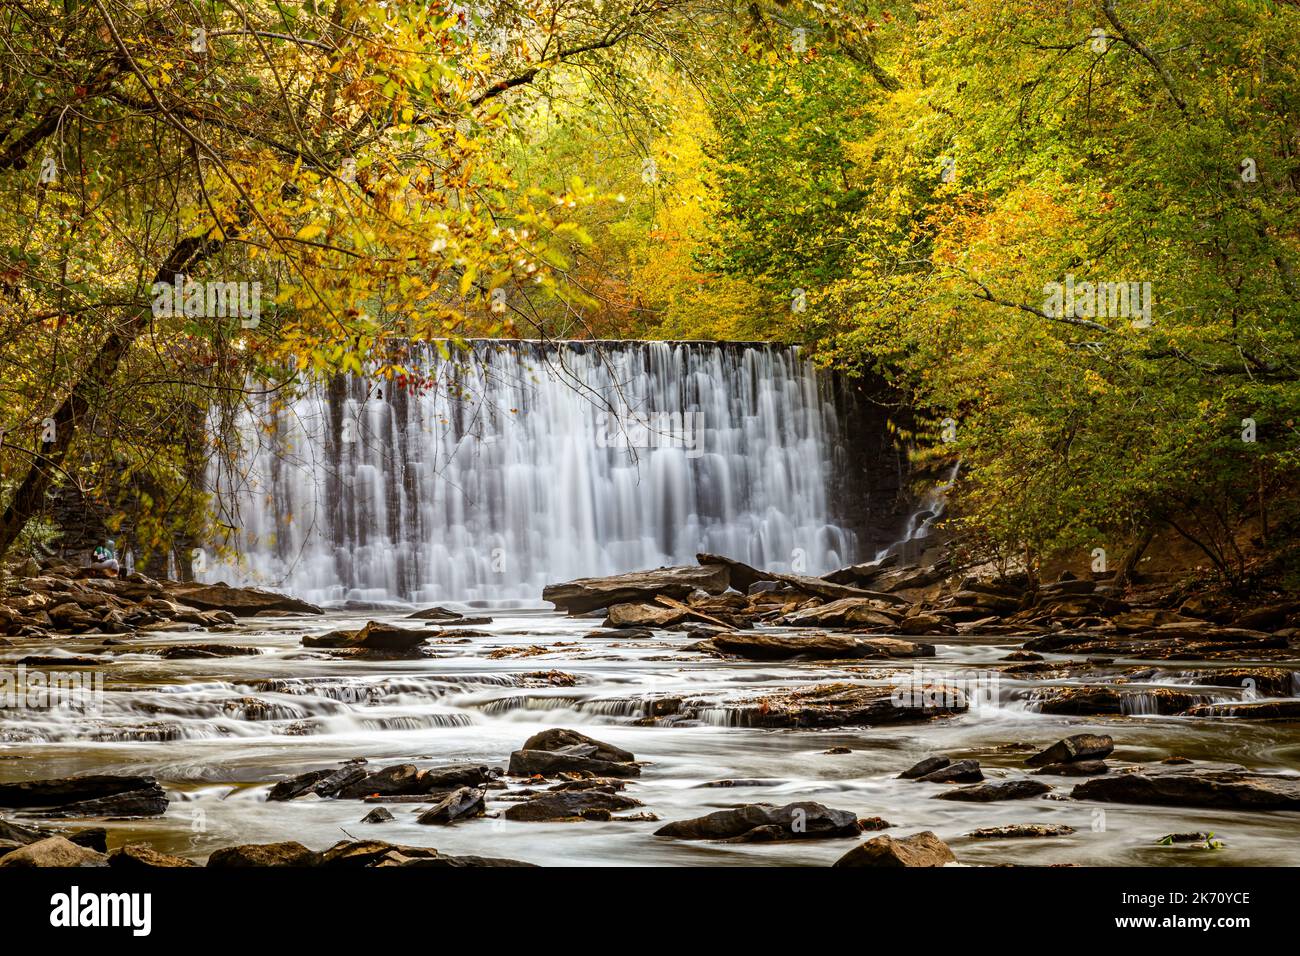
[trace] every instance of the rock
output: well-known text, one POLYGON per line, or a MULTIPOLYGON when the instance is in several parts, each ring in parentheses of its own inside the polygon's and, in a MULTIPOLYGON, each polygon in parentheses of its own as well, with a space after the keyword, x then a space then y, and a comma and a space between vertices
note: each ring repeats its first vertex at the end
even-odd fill
POLYGON ((1270 631, 1286 625, 1289 619, 1300 614, 1300 602, 1290 601, 1263 606, 1246 612, 1233 621, 1233 627, 1255 630, 1270 631))
POLYGON ((984 780, 979 761, 972 759, 964 759, 954 762, 948 763, 943 766, 917 778, 920 782, 937 783, 970 783, 984 780))
POLYGON ((790 626, 805 627, 862 627, 873 626, 891 628, 896 626, 901 619, 896 611, 891 611, 877 599, 853 597, 841 599, 788 614, 780 619, 780 623, 790 626))
POLYGON ((345 788, 354 785, 364 779, 369 774, 362 765, 348 764, 329 772, 308 787, 308 791, 323 798, 335 796, 345 788))
POLYGON ((554 604, 557 609, 573 614, 581 614, 623 603, 650 603, 661 594, 681 601, 697 589, 712 594, 720 594, 728 588, 732 580, 728 568, 720 563, 707 565, 670 567, 598 578, 585 578, 563 583, 547 585, 543 590, 543 599, 554 604))
POLYGON ((869 598, 892 604, 904 605, 909 603, 906 599, 888 593, 865 590, 834 582, 828 579, 800 575, 761 571, 729 558, 711 554, 701 553, 696 556, 701 565, 725 566, 729 571, 732 584, 738 591, 747 591, 755 581, 768 580, 784 583, 803 593, 834 601, 843 598, 869 598))
POLYGON ((779 660, 796 658, 825 659, 867 659, 906 658, 934 656, 935 647, 891 638, 858 638, 844 635, 818 634, 783 635, 751 632, 717 634, 705 643, 721 653, 756 660, 779 660))
POLYGON ((1195 705, 1186 712, 1190 717, 1217 717, 1258 720, 1300 720, 1300 699, 1292 698, 1284 700, 1249 702, 1230 702, 1195 705))
POLYGON ((898 775, 898 779, 917 779, 949 766, 952 762, 948 757, 941 755, 934 755, 923 759, 898 775))
POLYGON ((983 590, 961 590, 954 593, 950 599, 950 606, 958 606, 966 608, 974 608, 999 615, 1012 613, 1020 609, 1021 603, 1019 598, 1005 596, 983 590))
POLYGON ((166 588, 168 596, 179 602, 201 610, 225 610, 238 617, 251 617, 262 611, 285 611, 303 614, 323 614, 322 609, 307 602, 281 594, 254 588, 239 588, 220 583, 207 585, 194 583, 171 583, 166 588))
POLYGON ((218 849, 208 857, 207 866, 213 868, 282 867, 309 867, 319 865, 322 856, 293 840, 268 844, 248 844, 218 849))
POLYGON ((1052 787, 1044 782, 1028 779, 1013 780, 960 788, 939 794, 935 798, 971 802, 988 802, 1035 797, 1051 791, 1052 787))
POLYGON ((839 746, 829 748, 821 753, 828 755, 838 755, 849 754, 853 752, 851 748, 839 746))
POLYGON ((926 721, 934 717, 964 712, 967 708, 964 694, 954 688, 939 686, 900 690, 887 687, 833 683, 774 693, 751 702, 743 702, 734 707, 735 718, 741 725, 760 727, 831 727, 926 721))
POLYGON ((918 635, 951 633, 954 629, 947 619, 937 615, 925 613, 917 613, 904 618, 898 623, 898 632, 909 635, 918 635))
POLYGON ((428 620, 446 622, 460 622, 464 616, 458 612, 435 606, 406 615, 410 619, 428 620))
POLYGON ((105 662, 105 658, 83 656, 65 655, 29 655, 19 659, 16 663, 20 665, 35 667, 77 667, 96 666, 105 662))
POLYGON ((1166 610, 1147 608, 1131 610, 1112 616, 1109 622, 1122 632, 1147 630, 1168 624, 1195 624, 1197 619, 1166 610))
POLYGON ((426 825, 449 825, 462 819, 466 819, 483 815, 485 810, 485 790, 467 787, 461 787, 451 792, 435 805, 418 816, 417 822, 426 825))
POLYGON ((896 838, 886 835, 874 837, 850 851, 834 863, 834 867, 940 867, 957 861, 951 849, 931 831, 924 831, 904 838, 896 838))
POLYGON ((686 619, 688 613, 680 609, 642 603, 621 603, 610 606, 603 626, 607 628, 666 628, 679 623, 686 619))
POLYGON ((1037 767, 1060 763, 1066 763, 1084 760, 1102 760, 1113 752, 1113 739, 1108 735, 1097 735, 1084 733, 1075 735, 1062 739, 1050 747, 1027 758, 1024 762, 1026 766, 1037 767))
POLYGON ((683 839, 731 840, 737 842, 763 842, 774 840, 817 839, 856 836, 860 831, 855 812, 831 809, 814 802, 798 802, 779 807, 768 804, 751 804, 733 809, 714 812, 701 817, 670 823, 655 831, 655 835, 683 839))
POLYGON ((1300 810, 1300 777, 1258 774, 1241 771, 1154 768, 1138 772, 1113 774, 1081 782, 1072 789, 1073 799, 1151 805, 1252 810, 1300 810))
POLYGON ((561 751, 568 752, 568 748, 578 746, 595 748, 587 756, 598 760, 629 763, 635 760, 635 756, 630 752, 572 730, 561 728, 549 728, 532 736, 525 741, 521 749, 536 751, 561 751))
POLYGON ((1192 683, 1198 686, 1245 688, 1265 697, 1290 697, 1300 690, 1295 672, 1285 668, 1275 667, 1228 667, 1200 673, 1193 677, 1192 683))
POLYGON ((435 848, 398 845, 376 840, 343 841, 321 853, 321 866, 328 868, 451 867, 530 867, 534 865, 507 859, 472 856, 442 856, 435 848))
POLYGON ((530 822, 555 821, 582 819, 583 812, 593 810, 620 811, 643 806, 640 801, 619 793, 605 793, 598 790, 549 792, 535 796, 524 802, 509 806, 502 814, 505 819, 513 821, 530 822))
POLYGON ((44 810, 43 816, 152 816, 164 813, 168 803, 166 794, 153 777, 121 775, 85 775, 56 779, 0 784, 0 807, 44 810))
POLYGON ((110 859, 104 854, 79 846, 60 836, 52 836, 11 851, 0 857, 0 867, 28 868, 107 867, 110 859))
POLYGON ((111 867, 122 869, 149 869, 198 867, 198 864, 190 860, 156 851, 145 844, 128 844, 112 851, 108 856, 108 862, 111 867))
POLYGON ((639 776, 642 770, 637 764, 616 762, 596 759, 586 755, 587 748, 578 745, 571 752, 559 751, 522 750, 512 752, 507 772, 513 776, 552 775, 565 772, 581 773, 588 772, 594 775, 625 778, 639 776))
POLYGON ((862 563, 842 568, 821 576, 825 580, 835 583, 863 587, 867 587, 886 570, 897 566, 900 557, 895 553, 890 553, 880 560, 862 563))
POLYGON ((373 796, 422 795, 453 790, 464 786, 479 787, 490 783, 499 777, 500 770, 483 765, 462 764, 421 771, 412 764, 403 764, 384 768, 340 789, 338 796, 343 799, 365 799, 373 796))
POLYGON ((383 807, 375 807, 361 819, 361 823, 375 824, 392 822, 395 818, 391 812, 383 807))
POLYGON ((1061 715, 1135 714, 1144 713, 1173 714, 1182 713, 1195 704, 1204 700, 1203 696, 1195 695, 1167 688, 1157 688, 1141 691, 1122 692, 1111 687, 1084 686, 1046 689, 1036 692, 1039 713, 1061 715))
POLYGON ((996 827, 980 828, 967 834, 968 838, 979 839, 993 839, 1065 836, 1076 832, 1074 827, 1061 824, 1020 824, 996 827))
POLYGON ((429 632, 370 621, 360 630, 353 631, 341 630, 318 636, 303 636, 302 643, 304 647, 359 649, 390 651, 409 651, 423 643, 431 636, 429 632))
POLYGON ((1077 776, 1081 777, 1102 775, 1109 772, 1109 766, 1102 760, 1083 760, 1074 762, 1049 764, 1032 772, 1037 775, 1077 776))
POLYGON ((1022 645, 1025 650, 1082 654, 1098 653, 1111 656, 1120 655, 1142 659, 1167 659, 1171 660, 1257 658, 1262 650, 1287 647, 1286 636, 1247 629, 1221 627, 1198 621, 1193 624, 1168 624, 1134 634, 1120 635, 1093 630, 1061 631, 1028 640, 1022 645))
POLYGON ((166 660, 189 659, 202 659, 223 658, 241 656, 257 656, 259 652, 257 648, 243 646, 214 644, 189 644, 187 645, 174 645, 161 649, 158 653, 159 657, 166 660))

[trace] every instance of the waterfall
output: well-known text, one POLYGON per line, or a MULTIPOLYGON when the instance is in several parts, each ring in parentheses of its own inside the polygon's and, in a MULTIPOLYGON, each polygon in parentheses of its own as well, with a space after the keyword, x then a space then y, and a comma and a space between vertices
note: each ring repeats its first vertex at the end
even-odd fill
POLYGON ((836 468, 838 426, 827 380, 795 348, 733 343, 607 342, 532 342, 481 340, 459 352, 413 344, 406 365, 419 374, 413 384, 351 375, 298 387, 291 395, 253 393, 233 422, 211 422, 214 432, 238 436, 239 453, 212 457, 208 477, 220 530, 199 579, 274 587, 319 603, 347 600, 538 601, 545 583, 692 562, 697 551, 717 552, 771 570, 819 574, 854 560, 856 536, 838 524, 829 492, 836 468))

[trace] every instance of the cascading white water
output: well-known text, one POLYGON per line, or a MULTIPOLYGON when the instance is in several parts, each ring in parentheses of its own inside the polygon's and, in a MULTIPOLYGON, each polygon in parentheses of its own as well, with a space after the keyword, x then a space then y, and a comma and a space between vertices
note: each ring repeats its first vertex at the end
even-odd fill
POLYGON ((431 346, 413 346, 408 364, 427 386, 414 388, 350 375, 288 397, 269 395, 256 399, 233 423, 243 451, 233 463, 215 455, 208 471, 221 525, 231 529, 223 552, 198 577, 279 588, 311 600, 537 601, 544 583, 694 561, 697 550, 721 553, 770 570, 822 573, 855 559, 855 535, 835 523, 830 495, 838 427, 826 380, 793 348, 762 345, 649 342, 555 343, 480 341, 448 358, 431 346))

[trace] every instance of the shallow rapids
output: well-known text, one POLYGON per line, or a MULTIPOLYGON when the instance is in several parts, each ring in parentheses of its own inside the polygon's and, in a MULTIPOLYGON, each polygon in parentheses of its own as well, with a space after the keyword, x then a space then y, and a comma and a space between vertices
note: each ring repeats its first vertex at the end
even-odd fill
MULTIPOLYGON (((927 672, 978 682, 988 691, 967 714, 918 724, 827 730, 770 730, 747 728, 736 702, 791 687, 831 681, 894 683, 912 662, 794 663, 726 662, 685 649, 696 639, 673 631, 638 640, 596 631, 599 622, 540 611, 492 611, 493 622, 431 644, 437 659, 390 662, 330 660, 301 647, 301 636, 401 615, 343 613, 242 623, 228 634, 137 634, 121 646, 101 647, 102 637, 62 639, 70 654, 105 653, 103 706, 99 714, 0 710, 0 781, 100 772, 154 774, 172 800, 163 818, 107 822, 110 846, 142 840, 165 852, 202 859, 219 846, 293 839, 319 850, 348 837, 433 846, 446 853, 504 857, 546 865, 827 865, 856 844, 852 838, 749 845, 677 841, 653 836, 655 822, 523 823, 483 817, 443 828, 415 823, 417 804, 390 804, 396 821, 376 826, 359 822, 372 806, 355 800, 266 801, 270 784, 288 775, 364 756, 373 769, 407 761, 423 768, 469 761, 504 768, 511 751, 540 728, 566 726, 630 750, 647 765, 625 790, 665 823, 744 803, 812 801, 891 822, 894 836, 933 829, 964 863, 1123 865, 1300 865, 1300 813, 1212 811, 1076 802, 1065 799, 1077 779, 1042 777, 1056 789, 1050 798, 971 804, 932 799, 944 786, 896 779, 897 774, 931 752, 979 759, 990 783, 1021 767, 1024 756, 1069 734, 1092 731, 1115 737, 1114 769, 1176 755, 1271 772, 1300 771, 1300 748, 1292 724, 1134 715, 1115 718, 1068 718, 1036 713, 1033 693, 1045 683, 1012 678, 992 669, 1019 641, 985 637, 936 637, 937 656, 921 662, 927 672), (162 661, 155 652, 166 645, 216 641, 257 647, 256 657, 162 661), (964 835, 977 828, 1034 823, 1071 825, 1074 835, 1041 839, 974 840, 964 835), (1220 850, 1158 847, 1165 833, 1213 830, 1220 850), (681 698, 680 722, 640 726, 654 700, 681 698), (534 647, 546 652, 503 655, 505 649, 534 647)), ((1158 667, 1154 680, 1126 687, 1187 686, 1187 663, 1158 667)), ((1212 702, 1239 698, 1235 689, 1197 687, 1212 702)), ((13 667, 19 651, 5 647, 2 666, 13 667)), ((488 812, 508 806, 490 789, 488 812)), ((99 823, 21 818, 60 826, 99 823)))

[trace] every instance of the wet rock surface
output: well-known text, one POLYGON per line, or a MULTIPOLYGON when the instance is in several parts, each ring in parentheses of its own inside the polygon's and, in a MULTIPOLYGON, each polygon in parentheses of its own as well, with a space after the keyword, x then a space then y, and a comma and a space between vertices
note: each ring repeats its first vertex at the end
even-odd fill
POLYGON ((957 861, 951 849, 931 831, 924 831, 910 836, 897 838, 888 835, 876 836, 850 851, 834 863, 834 867, 869 867, 892 868, 917 867, 940 867, 957 861))
POLYGON ((728 840, 740 842, 766 842, 776 840, 819 839, 856 836, 861 830, 855 814, 849 811, 832 809, 814 802, 801 802, 780 806, 754 804, 727 810, 722 810, 697 818, 670 823, 655 831, 655 836, 694 840, 728 840))

